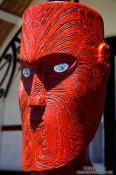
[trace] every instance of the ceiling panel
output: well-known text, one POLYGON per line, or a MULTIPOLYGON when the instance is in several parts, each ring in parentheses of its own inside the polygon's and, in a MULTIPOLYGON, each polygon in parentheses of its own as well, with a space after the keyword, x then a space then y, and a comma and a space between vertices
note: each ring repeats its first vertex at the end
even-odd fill
POLYGON ((33 0, 4 0, 0 5, 0 9, 3 10, 12 14, 14 14, 18 16, 22 16, 22 14, 25 9, 32 1, 33 0))
POLYGON ((0 55, 1 57, 5 50, 5 49, 21 27, 22 23, 22 16, 25 9, 29 6, 35 5, 35 4, 43 2, 45 0, 0 0, 0 55))
POLYGON ((9 23, 0 19, 0 48, 1 46, 2 45, 4 41, 7 37, 13 28, 14 26, 14 24, 9 23))

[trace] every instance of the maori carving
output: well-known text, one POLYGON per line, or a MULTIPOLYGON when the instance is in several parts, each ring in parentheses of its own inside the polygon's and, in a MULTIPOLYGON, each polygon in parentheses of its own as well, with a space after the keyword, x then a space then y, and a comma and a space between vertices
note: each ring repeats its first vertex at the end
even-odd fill
POLYGON ((27 9, 24 14, 24 20, 22 30, 21 48, 20 52, 21 72, 19 91, 19 98, 22 120, 23 138, 22 161, 22 168, 26 171, 43 171, 55 169, 66 165, 71 161, 81 156, 88 146, 95 134, 99 124, 104 107, 105 93, 109 70, 109 47, 105 44, 104 40, 103 21, 100 15, 95 11, 81 4, 72 2, 57 2, 48 2, 36 5, 27 9))

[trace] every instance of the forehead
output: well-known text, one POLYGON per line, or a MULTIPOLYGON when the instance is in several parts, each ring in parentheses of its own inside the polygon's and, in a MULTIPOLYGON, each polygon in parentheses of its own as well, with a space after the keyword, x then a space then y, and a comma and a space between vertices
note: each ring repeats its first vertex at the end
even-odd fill
MULTIPOLYGON (((21 45, 20 54, 21 60, 28 62, 32 62, 37 61, 46 56, 58 53, 59 54, 68 54, 74 56, 76 56, 80 47, 82 46, 85 41, 89 28, 93 29, 95 21, 95 19, 97 23, 99 15, 92 10, 82 5, 77 3, 61 2, 55 2, 53 3, 45 3, 34 6, 26 10, 24 14, 24 20, 22 28, 22 32, 21 45)), ((99 29, 99 26, 96 27, 99 29)))

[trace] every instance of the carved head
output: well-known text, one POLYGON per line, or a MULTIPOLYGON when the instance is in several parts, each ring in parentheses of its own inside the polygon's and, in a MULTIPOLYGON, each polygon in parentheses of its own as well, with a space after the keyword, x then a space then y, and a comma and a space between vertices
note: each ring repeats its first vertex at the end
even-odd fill
POLYGON ((104 42, 103 22, 101 16, 95 11, 81 4, 72 2, 60 2, 48 2, 31 7, 26 10, 24 14, 24 20, 22 30, 21 51, 20 49, 21 74, 19 90, 19 97, 22 120, 23 143, 22 156, 22 164, 23 170, 30 171, 34 170, 39 171, 53 169, 65 165, 83 152, 89 144, 94 136, 100 122, 104 106, 106 87, 109 69, 109 48, 104 42))

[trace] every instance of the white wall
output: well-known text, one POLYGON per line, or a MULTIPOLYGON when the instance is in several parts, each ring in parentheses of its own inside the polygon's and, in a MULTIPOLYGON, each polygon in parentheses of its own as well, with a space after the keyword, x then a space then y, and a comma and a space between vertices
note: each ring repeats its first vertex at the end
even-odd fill
POLYGON ((18 75, 15 77, 14 78, 12 83, 11 86, 10 90, 7 97, 6 98, 4 102, 4 115, 3 124, 6 125, 13 125, 20 124, 21 122, 19 106, 18 101, 18 92, 19 76, 19 72, 18 75))
POLYGON ((1 135, 0 141, 1 139, 0 148, 0 169, 5 170, 21 170, 21 131, 4 131, 1 135))
MULTIPOLYGON (((0 132, 0 169, 13 170, 20 170, 21 156, 21 131, 2 131, 4 132, 0 132)), ((18 99, 18 90, 19 78, 19 74, 17 75, 15 75, 10 90, 6 99, 0 99, 0 125, 14 125, 21 124, 21 120, 19 108, 18 99)))
POLYGON ((104 20, 105 32, 105 37, 114 36, 116 36, 116 0, 80 0, 80 3, 84 4, 94 9, 95 10, 97 10, 102 16, 104 20))

